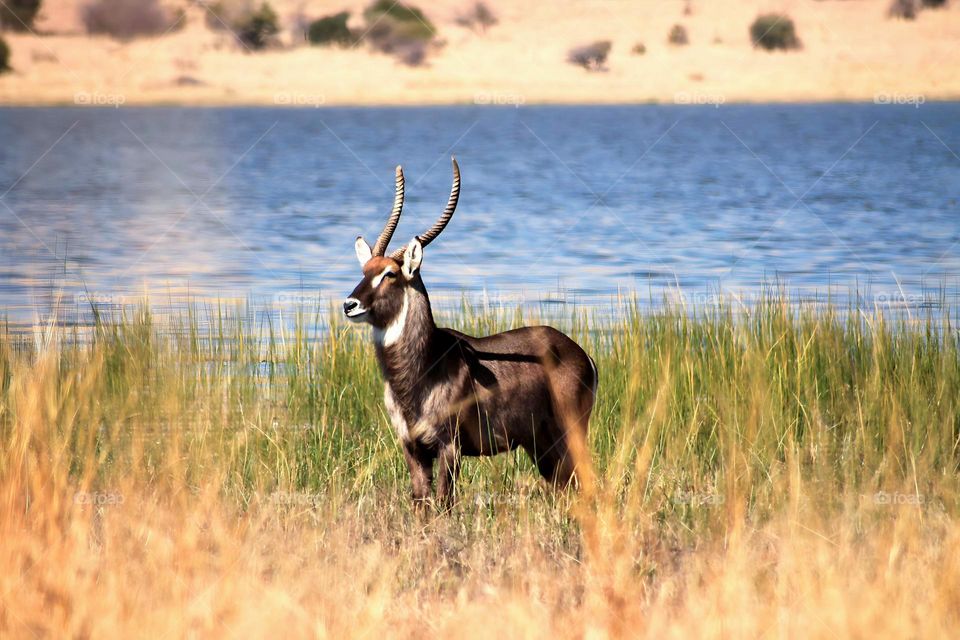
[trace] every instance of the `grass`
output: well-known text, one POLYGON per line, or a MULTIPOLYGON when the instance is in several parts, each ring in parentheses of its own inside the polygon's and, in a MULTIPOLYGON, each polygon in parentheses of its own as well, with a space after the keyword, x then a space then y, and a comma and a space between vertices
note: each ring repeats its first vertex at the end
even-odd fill
MULTIPOLYGON (((92 330, 50 328, 28 339, 6 331, 0 354, 0 635, 73 637, 201 635, 259 637, 283 628, 290 637, 379 635, 737 637, 944 636, 960 622, 960 530, 957 526, 960 419, 960 357, 954 309, 920 319, 833 308, 804 308, 774 294, 750 310, 662 308, 651 313, 621 301, 617 320, 599 323, 586 311, 558 322, 595 357, 601 374, 600 393, 591 426, 590 448, 598 481, 578 495, 558 495, 545 487, 522 454, 466 461, 457 508, 443 516, 418 516, 409 506, 407 473, 382 406, 382 382, 364 330, 327 321, 326 309, 306 309, 285 323, 252 323, 245 309, 196 305, 171 318, 155 318, 147 307, 100 319, 92 330)), ((476 310, 466 305, 441 320, 469 333, 481 334, 537 321, 518 310, 476 310)))

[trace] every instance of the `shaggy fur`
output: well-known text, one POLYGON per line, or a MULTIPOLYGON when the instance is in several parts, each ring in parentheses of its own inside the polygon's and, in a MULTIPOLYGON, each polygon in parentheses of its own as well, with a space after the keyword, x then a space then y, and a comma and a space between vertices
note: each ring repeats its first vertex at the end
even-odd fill
POLYGON ((552 484, 563 486, 576 482, 576 462, 570 448, 574 441, 584 443, 598 382, 595 364, 577 343, 555 329, 545 326, 527 327, 479 338, 436 326, 426 290, 419 273, 418 253, 408 251, 403 264, 390 257, 374 256, 363 265, 364 276, 344 306, 352 320, 366 322, 373 326, 376 356, 385 379, 385 405, 402 444, 412 480, 414 500, 421 504, 433 495, 434 463, 439 463, 436 497, 443 506, 451 503, 461 456, 486 456, 522 447, 532 458, 543 477, 552 484), (379 278, 387 270, 392 276, 379 278))

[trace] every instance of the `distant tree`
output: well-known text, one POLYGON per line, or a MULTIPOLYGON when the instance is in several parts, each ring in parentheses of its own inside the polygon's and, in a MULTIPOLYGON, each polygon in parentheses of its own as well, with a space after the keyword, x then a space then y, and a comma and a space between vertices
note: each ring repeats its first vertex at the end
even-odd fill
POLYGON ((631 48, 631 53, 635 55, 644 55, 647 50, 645 44, 641 43, 637 43, 631 48))
POLYGON ((436 29, 419 8, 391 0, 378 0, 364 11, 364 15, 367 25, 364 38, 375 50, 394 56, 403 64, 416 67, 424 64, 430 47, 440 46, 435 41, 436 29))
POLYGON ((237 23, 234 27, 237 37, 246 47, 254 51, 261 50, 267 47, 279 32, 278 19, 277 15, 270 5, 265 2, 258 9, 237 23))
POLYGON ((801 42, 797 36, 793 21, 787 16, 780 14, 765 14, 757 17, 750 28, 750 36, 754 46, 769 50, 786 50, 797 49, 801 48, 801 42))
POLYGON ((10 70, 9 62, 10 52, 9 48, 5 41, 1 36, 0 39, 0 73, 2 73, 10 70))
POLYGON ((0 0, 0 28, 13 31, 27 31, 33 28, 33 24, 42 4, 40 0, 0 0))
POLYGON ((271 6, 266 1, 257 8, 252 0, 219 0, 213 3, 205 5, 207 10, 206 21, 208 28, 217 31, 226 31, 232 33, 245 48, 255 51, 263 49, 270 45, 280 31, 278 16, 271 6))
POLYGON ((124 40, 140 36, 158 35, 183 25, 183 13, 171 11, 160 4, 159 0, 93 0, 83 7, 81 17, 87 32, 91 34, 102 34, 124 40))
POLYGON ((578 65, 590 71, 605 71, 607 58, 612 48, 612 43, 609 41, 597 41, 593 43, 576 47, 570 50, 568 53, 567 61, 572 64, 578 65))
POLYGON ((393 0, 376 0, 376 2, 365 10, 364 17, 369 24, 380 22, 392 23, 398 35, 423 40, 429 40, 433 38, 436 32, 435 27, 419 8, 393 0))
POLYGON ((394 54, 401 63, 407 66, 416 67, 423 65, 426 61, 428 50, 427 42, 417 41, 412 41, 401 46, 394 51, 394 54))
POLYGON ((668 42, 673 45, 683 46, 688 44, 689 40, 686 28, 682 25, 676 24, 671 29, 668 36, 668 42))
POLYGON ((343 46, 350 46, 354 41, 354 37, 347 24, 350 13, 345 11, 337 14, 323 17, 310 23, 307 32, 307 38, 311 44, 322 46, 338 45, 343 46))
POLYGON ((924 8, 933 8, 933 9, 945 7, 948 3, 948 0, 922 0, 922 4, 924 8))
POLYGON ((498 20, 494 13, 485 3, 478 1, 467 11, 459 15, 456 19, 456 23, 460 25, 471 29, 480 33, 484 33, 491 27, 497 24, 498 20))

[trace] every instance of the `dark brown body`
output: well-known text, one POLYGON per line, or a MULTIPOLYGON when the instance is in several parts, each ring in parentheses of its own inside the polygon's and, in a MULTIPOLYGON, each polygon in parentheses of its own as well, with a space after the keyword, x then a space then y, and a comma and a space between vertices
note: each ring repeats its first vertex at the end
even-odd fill
POLYGON ((586 353, 571 339, 551 327, 526 327, 478 339, 450 329, 437 329, 420 272, 424 248, 443 231, 453 214, 459 198, 460 176, 458 164, 452 160, 454 179, 447 205, 435 225, 389 256, 384 254, 401 215, 405 180, 400 166, 396 170, 396 196, 389 220, 372 248, 359 236, 354 246, 364 277, 343 303, 345 317, 372 326, 377 358, 385 379, 385 404, 411 473, 414 501, 421 504, 433 496, 434 466, 439 463, 437 497, 442 506, 451 503, 462 456, 493 455, 522 446, 547 481, 558 486, 575 484, 579 465, 586 464, 586 436, 598 382, 596 366, 586 353))
POLYGON ((383 332, 375 333, 376 352, 386 381, 385 400, 393 424, 401 440, 412 477, 414 500, 426 500, 432 493, 434 462, 439 462, 437 496, 440 503, 450 503, 462 456, 492 455, 521 447, 530 455, 543 477, 552 484, 566 486, 575 480, 576 463, 570 444, 584 443, 597 385, 597 374, 591 358, 573 340, 549 326, 525 327, 479 339, 434 325, 429 303, 418 274, 408 290, 408 309, 403 331, 394 343, 384 345, 383 332))

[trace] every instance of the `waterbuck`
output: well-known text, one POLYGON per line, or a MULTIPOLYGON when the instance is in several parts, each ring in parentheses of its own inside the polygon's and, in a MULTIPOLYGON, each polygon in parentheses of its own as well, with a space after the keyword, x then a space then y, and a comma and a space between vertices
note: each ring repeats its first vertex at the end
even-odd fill
POLYGON ((586 462, 586 434, 598 384, 596 364, 575 341, 549 326, 526 327, 480 338, 436 326, 421 273, 424 247, 438 237, 452 217, 459 198, 461 172, 453 158, 454 182, 446 208, 433 227, 390 255, 385 254, 400 217, 404 199, 404 180, 401 166, 396 168, 396 193, 392 213, 372 249, 359 235, 354 245, 364 276, 342 306, 349 320, 371 324, 377 360, 385 380, 385 406, 399 438, 412 480, 412 493, 415 504, 422 505, 432 497, 434 461, 440 461, 436 500, 439 506, 450 506, 462 456, 489 456, 521 447, 530 455, 543 477, 551 484, 565 486, 577 482, 577 466, 586 462))

